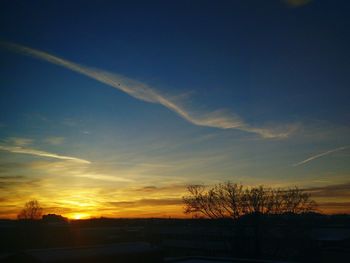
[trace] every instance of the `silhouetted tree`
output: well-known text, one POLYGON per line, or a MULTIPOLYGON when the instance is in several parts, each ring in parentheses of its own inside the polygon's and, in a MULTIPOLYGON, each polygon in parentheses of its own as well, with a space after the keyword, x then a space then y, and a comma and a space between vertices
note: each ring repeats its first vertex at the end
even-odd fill
POLYGON ((316 203, 310 198, 310 194, 299 188, 279 189, 267 188, 262 186, 249 188, 239 184, 235 184, 227 181, 226 183, 218 184, 210 188, 207 188, 201 185, 190 185, 187 187, 189 195, 183 197, 183 201, 185 205, 185 213, 201 214, 209 218, 226 218, 237 219, 243 215, 252 214, 284 214, 288 213, 297 214, 314 211, 316 207, 316 203))
POLYGON ((315 211, 316 203, 310 198, 310 194, 298 188, 280 189, 267 188, 262 186, 256 187, 242 187, 244 185, 227 182, 226 183, 218 184, 210 188, 207 188, 201 185, 190 185, 187 187, 189 195, 183 197, 183 201, 185 205, 184 213, 197 215, 200 214, 212 219, 225 218, 229 218, 236 220, 242 216, 247 215, 252 215, 252 225, 254 230, 255 256, 260 258, 261 252, 262 237, 261 228, 261 215, 298 214, 315 211))
POLYGON ((25 206, 18 215, 18 219, 32 220, 37 220, 41 219, 42 215, 43 208, 42 208, 37 200, 33 200, 26 203, 25 206))

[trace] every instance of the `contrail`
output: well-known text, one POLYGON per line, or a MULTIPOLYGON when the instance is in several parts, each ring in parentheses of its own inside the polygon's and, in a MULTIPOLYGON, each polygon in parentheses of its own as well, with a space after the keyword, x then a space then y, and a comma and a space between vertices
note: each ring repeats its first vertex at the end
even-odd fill
POLYGON ((349 146, 345 146, 341 147, 331 150, 315 155, 308 158, 302 161, 295 164, 293 164, 293 166, 297 166, 302 165, 311 161, 319 158, 326 155, 336 152, 344 150, 349 148, 349 146))
POLYGON ((224 129, 237 129, 258 134, 264 138, 285 138, 295 131, 296 127, 292 126, 274 129, 272 128, 263 128, 251 127, 238 117, 223 111, 216 111, 204 114, 192 114, 175 102, 161 94, 157 91, 146 84, 123 76, 119 74, 112 73, 84 66, 58 57, 45 52, 17 44, 13 43, 0 41, 0 46, 16 52, 22 53, 69 69, 89 77, 126 93, 135 98, 152 103, 156 103, 160 104, 174 112, 189 122, 196 125, 224 129))
POLYGON ((91 162, 86 160, 74 157, 68 156, 60 155, 53 153, 46 152, 44 151, 27 148, 25 148, 17 146, 4 146, 0 145, 0 150, 6 151, 14 153, 28 154, 31 155, 45 157, 59 159, 73 161, 86 164, 90 164, 91 162))

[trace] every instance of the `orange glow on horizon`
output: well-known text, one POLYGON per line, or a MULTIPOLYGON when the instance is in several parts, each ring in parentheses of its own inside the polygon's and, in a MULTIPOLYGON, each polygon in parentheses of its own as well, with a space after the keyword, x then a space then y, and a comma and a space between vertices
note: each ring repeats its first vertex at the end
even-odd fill
POLYGON ((75 213, 68 215, 68 218, 71 219, 78 220, 82 219, 86 219, 91 218, 91 215, 86 213, 75 213))
MULTIPOLYGON (((102 193, 92 187, 88 190, 78 190, 72 191, 67 189, 62 195, 54 196, 49 195, 45 198, 41 197, 33 198, 38 200, 43 209, 43 215, 48 214, 55 214, 63 216, 73 220, 96 218, 191 218, 193 215, 184 214, 184 206, 180 198, 187 193, 179 191, 183 188, 167 189, 160 193, 159 190, 153 192, 147 189, 148 198, 144 198, 145 192, 139 192, 128 189, 118 192, 106 193, 102 193), (176 190, 176 194, 172 193, 176 190)), ((314 200, 318 203, 318 207, 317 212, 325 214, 349 214, 348 200, 334 197, 333 199, 316 197, 314 200)), ((10 205, 15 206, 5 214, 5 210, 0 216, 0 218, 15 219, 23 207, 25 200, 17 200, 10 205)))

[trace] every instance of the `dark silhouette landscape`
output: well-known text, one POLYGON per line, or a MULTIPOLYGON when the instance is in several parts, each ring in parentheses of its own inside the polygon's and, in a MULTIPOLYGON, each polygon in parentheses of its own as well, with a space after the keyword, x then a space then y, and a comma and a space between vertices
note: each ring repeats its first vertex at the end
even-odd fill
POLYGON ((330 216, 313 213, 299 215, 269 215, 260 217, 259 232, 255 231, 255 216, 243 216, 236 222, 225 219, 112 219, 105 218, 82 220, 72 220, 68 221, 56 215, 46 216, 42 220, 28 221, 1 220, 1 262, 186 262, 192 259, 208 260, 202 262, 217 262, 221 260, 225 262, 265 262, 254 260, 271 260, 266 262, 346 262, 349 257, 350 227, 350 215, 336 215, 330 216))
POLYGON ((162 219, 158 218, 130 219, 97 218, 82 220, 72 220, 57 214, 42 214, 43 209, 37 200, 28 201, 18 215, 18 220, 1 220, 0 225, 1 230, 0 259, 3 262, 203 262, 344 262, 350 257, 350 215, 326 215, 315 212, 317 205, 308 193, 297 188, 285 189, 272 189, 261 186, 249 188, 242 185, 227 182, 208 188, 198 185, 188 185, 188 195, 183 197, 184 213, 193 215, 192 219, 162 219))

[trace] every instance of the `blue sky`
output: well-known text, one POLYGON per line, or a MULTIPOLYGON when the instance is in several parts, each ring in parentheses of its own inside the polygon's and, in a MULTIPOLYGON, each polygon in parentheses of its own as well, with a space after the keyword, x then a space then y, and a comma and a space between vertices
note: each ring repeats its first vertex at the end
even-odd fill
MULTIPOLYGON (((189 183, 210 184, 230 180, 250 185, 262 184, 280 187, 297 186, 317 189, 349 184, 350 129, 349 125, 350 41, 348 12, 350 5, 347 1, 272 1, 259 1, 138 1, 2 1, 0 5, 0 83, 1 87, 0 108, 0 148, 1 176, 5 190, 0 196, 2 204, 1 215, 12 217, 27 198, 35 198, 43 202, 47 209, 74 217, 74 214, 120 216, 164 216, 181 214, 181 205, 178 201, 189 183), (116 206, 116 202, 135 202, 132 209, 116 206), (151 213, 148 209, 156 203, 158 208, 151 213), (100 215, 92 212, 101 206, 100 215)), ((342 204, 349 202, 349 197, 341 194, 320 198, 320 202, 336 201, 342 204)))

